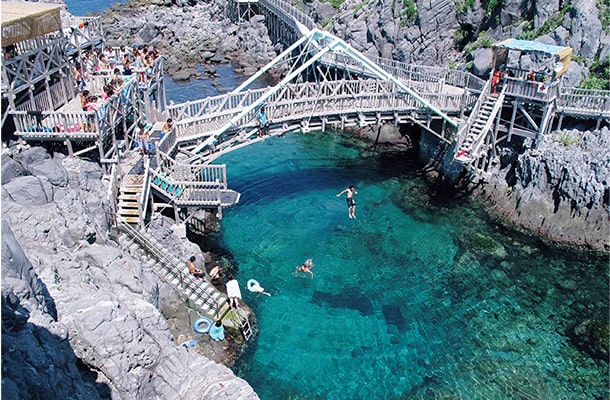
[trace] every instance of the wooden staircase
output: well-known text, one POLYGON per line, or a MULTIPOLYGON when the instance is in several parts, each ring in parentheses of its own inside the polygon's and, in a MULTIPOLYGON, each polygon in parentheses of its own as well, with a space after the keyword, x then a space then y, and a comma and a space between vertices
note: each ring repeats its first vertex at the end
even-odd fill
POLYGON ((191 275, 186 264, 170 253, 152 236, 135 228, 119 217, 118 226, 123 233, 119 238, 119 243, 132 254, 153 262, 152 268, 156 275, 171 286, 193 307, 203 315, 213 320, 222 319, 230 309, 227 296, 204 279, 199 279, 191 275))
POLYGON ((125 175, 122 183, 119 189, 119 193, 117 207, 117 215, 130 224, 137 224, 141 225, 144 219, 142 212, 142 208, 140 204, 140 197, 143 190, 144 175, 125 175))
POLYGON ((472 115, 469 119, 469 123, 466 124, 464 131, 459 134, 465 138, 459 145, 455 153, 455 159, 463 163, 470 163, 476 160, 480 156, 480 152, 486 136, 490 130, 499 111, 501 110, 504 98, 504 92, 497 94, 487 94, 482 101, 480 107, 474 110, 472 115))

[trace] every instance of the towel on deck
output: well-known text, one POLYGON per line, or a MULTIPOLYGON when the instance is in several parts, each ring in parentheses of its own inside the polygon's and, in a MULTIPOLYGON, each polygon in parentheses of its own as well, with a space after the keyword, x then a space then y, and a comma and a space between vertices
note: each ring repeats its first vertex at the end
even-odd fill
POLYGON ((238 281, 234 279, 232 280, 231 280, 226 283, 227 293, 229 298, 235 297, 239 299, 242 299, 242 297, 238 282, 238 281))

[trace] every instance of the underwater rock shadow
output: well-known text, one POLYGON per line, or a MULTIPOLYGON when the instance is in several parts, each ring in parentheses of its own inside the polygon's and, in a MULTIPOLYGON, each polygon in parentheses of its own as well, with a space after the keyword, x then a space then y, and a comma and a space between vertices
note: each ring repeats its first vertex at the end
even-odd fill
POLYGON ((345 288, 338 294, 320 291, 314 291, 311 300, 314 304, 321 305, 325 304, 333 308, 343 308, 352 309, 358 311, 362 316, 374 315, 374 308, 370 299, 366 296, 358 292, 358 290, 354 288, 345 288))
POLYGON ((404 333, 406 330, 407 324, 406 326, 406 321, 401 311, 399 306, 394 304, 387 305, 383 304, 382 307, 382 312, 385 319, 388 324, 396 326, 400 333, 404 333))

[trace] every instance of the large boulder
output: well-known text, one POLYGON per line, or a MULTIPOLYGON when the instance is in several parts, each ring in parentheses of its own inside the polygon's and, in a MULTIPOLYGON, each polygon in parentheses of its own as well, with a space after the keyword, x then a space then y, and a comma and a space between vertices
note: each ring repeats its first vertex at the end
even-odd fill
POLYGON ((538 233, 545 237, 555 241, 599 249, 610 249, 610 223, 608 216, 610 209, 607 200, 607 195, 610 191, 610 160, 607 155, 610 144, 610 130, 606 126, 598 131, 580 131, 574 130, 558 132, 543 137, 537 147, 528 149, 518 157, 515 163, 494 172, 492 181, 474 191, 494 203, 494 209, 517 225, 538 233))
POLYGON ((9 182, 14 178, 27 175, 27 171, 17 162, 7 154, 2 154, 1 165, 1 183, 5 184, 9 182))

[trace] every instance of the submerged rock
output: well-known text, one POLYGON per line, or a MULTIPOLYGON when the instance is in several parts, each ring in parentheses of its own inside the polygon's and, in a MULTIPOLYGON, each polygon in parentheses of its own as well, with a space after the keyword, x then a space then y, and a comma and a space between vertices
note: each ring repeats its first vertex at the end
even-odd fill
POLYGON ((570 332, 567 333, 572 342, 576 347, 590 355, 591 357, 602 360, 607 362, 609 358, 610 336, 610 323, 594 319, 587 319, 579 324, 570 332))

